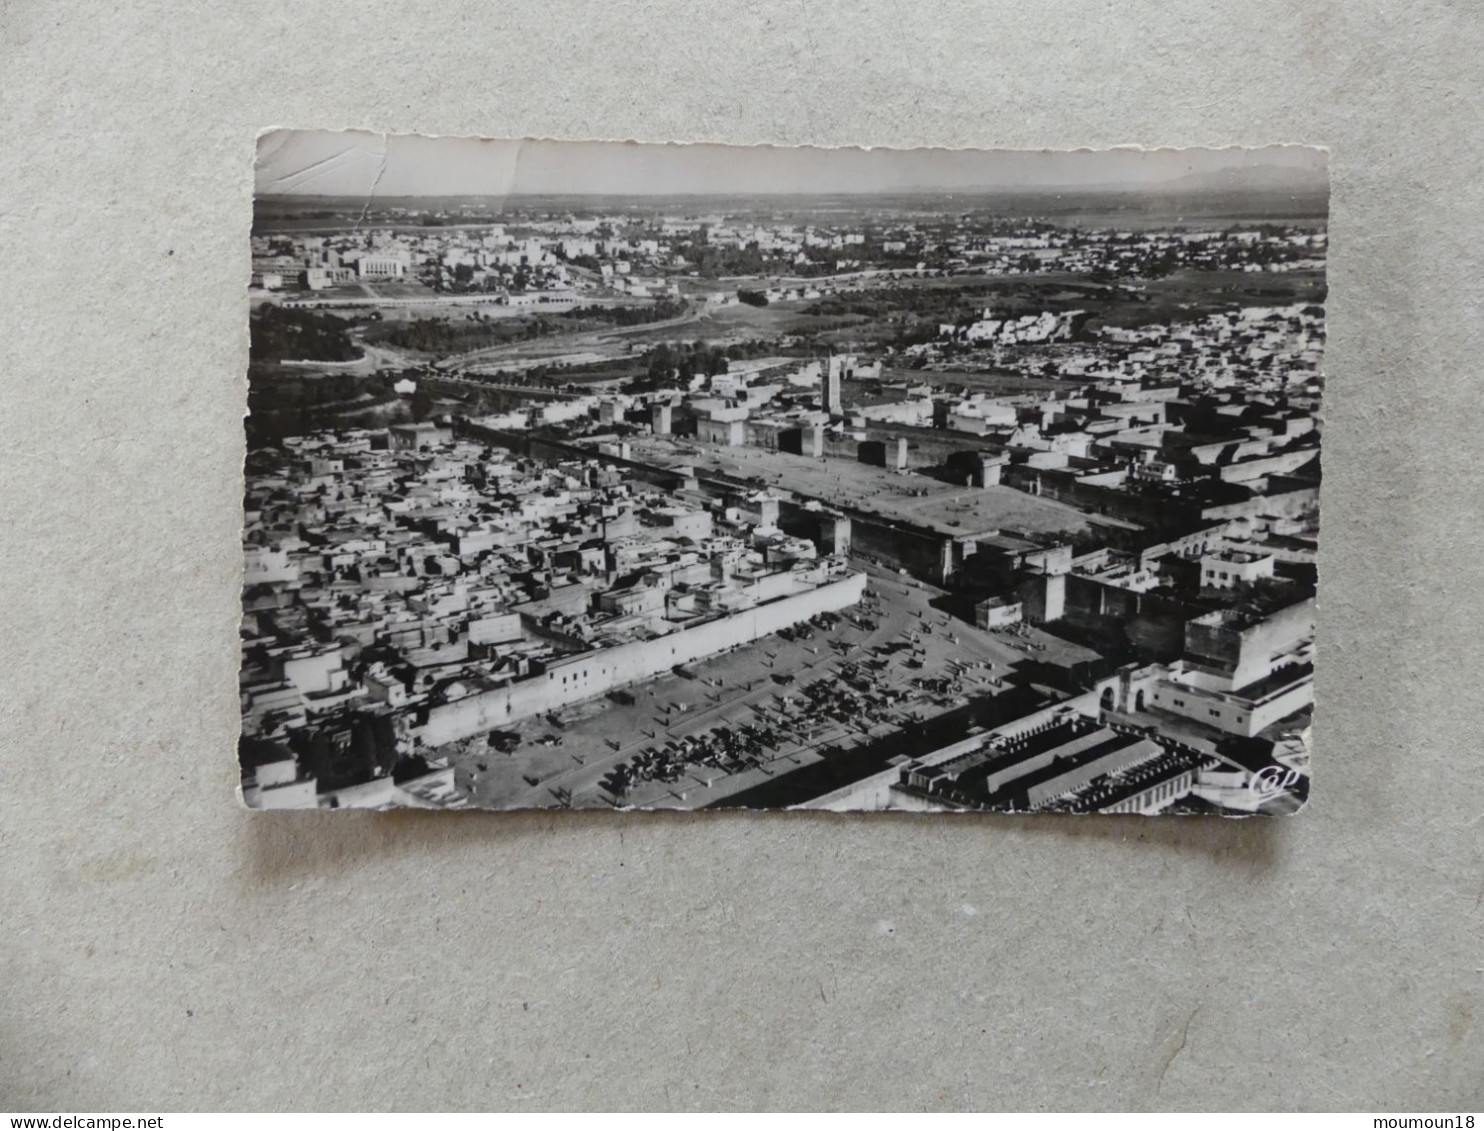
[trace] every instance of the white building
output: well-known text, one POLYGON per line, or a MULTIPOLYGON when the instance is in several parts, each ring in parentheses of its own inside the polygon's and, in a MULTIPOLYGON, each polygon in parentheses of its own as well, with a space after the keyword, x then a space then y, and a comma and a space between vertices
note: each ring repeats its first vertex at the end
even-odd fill
POLYGON ((1274 577, 1275 559, 1270 555, 1228 550, 1224 550, 1204 556, 1201 561, 1201 587, 1214 589, 1231 588, 1240 584, 1252 584, 1257 581, 1274 577))
POLYGON ((407 260, 403 257, 374 254, 361 256, 357 263, 357 275, 361 278, 395 278, 404 276, 408 268, 407 260))

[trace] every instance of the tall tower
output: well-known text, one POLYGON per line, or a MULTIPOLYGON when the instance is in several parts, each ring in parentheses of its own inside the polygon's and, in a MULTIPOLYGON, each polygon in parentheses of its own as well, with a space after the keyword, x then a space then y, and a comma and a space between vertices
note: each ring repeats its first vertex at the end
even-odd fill
POLYGON ((815 459, 822 459, 824 455, 824 426, 820 424, 814 424, 809 427, 807 435, 808 439, 807 450, 803 453, 815 459))
POLYGON ((850 553, 852 528, 851 518, 843 514, 827 513, 820 517, 820 534, 818 545, 821 552, 834 556, 842 556, 850 553))
POLYGON ((843 404, 841 392, 842 373, 845 359, 831 354, 824 361, 824 409, 832 415, 843 415, 843 404))

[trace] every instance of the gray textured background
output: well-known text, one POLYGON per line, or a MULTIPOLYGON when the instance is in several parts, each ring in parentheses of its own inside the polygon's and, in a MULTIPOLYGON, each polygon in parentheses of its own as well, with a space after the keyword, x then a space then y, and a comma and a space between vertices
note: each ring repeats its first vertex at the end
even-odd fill
POLYGON ((0 1108, 137 1110, 286 1107, 1477 1108, 1484 1104, 1484 795, 1481 789, 1479 485, 1481 13, 1477 3, 601 4, 108 5, 15 0, 0 9, 0 609, 0 1108), (238 529, 251 158, 255 131, 271 124, 494 135, 1020 147, 1308 142, 1332 146, 1331 324, 1315 802, 1285 822, 706 815, 248 815, 235 802, 238 529))

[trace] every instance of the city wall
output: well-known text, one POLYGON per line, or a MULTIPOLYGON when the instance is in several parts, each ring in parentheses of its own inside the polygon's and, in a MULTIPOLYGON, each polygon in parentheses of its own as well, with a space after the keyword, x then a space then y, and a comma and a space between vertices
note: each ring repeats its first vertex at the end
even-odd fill
POLYGON ((888 426, 870 425, 865 429, 869 441, 884 442, 891 453, 895 453, 897 438, 908 439, 908 467, 913 470, 931 469, 946 465, 954 454, 962 452, 975 452, 995 450, 980 437, 960 431, 902 424, 888 426))
POLYGON ((669 489, 679 484, 683 479, 677 473, 601 452, 597 448, 573 445, 523 432, 513 432, 490 428, 461 419, 455 427, 460 435, 504 448, 521 457, 551 462, 596 460, 604 464, 621 468, 633 478, 669 489))
POLYGON ((826 526, 837 521, 849 523, 851 534, 849 540, 853 542, 854 529, 859 520, 845 517, 838 511, 813 510, 792 500, 784 498, 779 500, 778 526, 785 534, 810 540, 820 547, 821 554, 830 553, 834 547, 826 547, 826 526))
POLYGON ((1165 660, 1177 658, 1183 648, 1186 621, 1200 613, 1201 609, 1156 593, 1141 593, 1106 584, 1098 580, 1072 574, 1066 576, 1064 615, 1077 623, 1112 622, 1120 626, 1130 642, 1148 654, 1165 660))
MULTIPOLYGON (((1141 525, 1166 534, 1183 533, 1198 525, 1202 515, 1195 505, 1153 495, 1147 496, 1078 482, 1075 477, 1064 472, 1021 465, 1009 465, 1002 470, 1002 480, 1005 485, 1070 505, 1090 515, 1105 514, 1141 525)), ((1208 512, 1204 517, 1218 517, 1208 512)))
MULTIPOLYGON (((477 401, 477 410, 482 413, 505 412, 528 407, 535 403, 547 403, 574 400, 578 395, 567 391, 536 386, 520 386, 504 385, 494 382, 480 382, 423 375, 417 379, 421 390, 434 395, 463 399, 472 398, 477 401)), ((475 406, 471 405, 466 411, 475 411, 475 406)))
POLYGON ((914 576, 940 586, 947 580, 952 568, 952 540, 942 536, 866 517, 859 512, 852 511, 851 550, 892 569, 904 569, 914 576))
POLYGON ((652 678, 679 665, 696 662, 726 650, 744 645, 824 611, 835 611, 856 604, 864 593, 866 574, 855 573, 816 588, 657 638, 597 650, 558 660, 545 673, 490 691, 428 709, 425 721, 415 722, 410 731, 424 747, 433 747, 493 730, 511 723, 652 678))
MULTIPOLYGON (((896 466, 897 440, 904 438, 908 441, 906 469, 919 472, 936 470, 951 466, 967 457, 997 450, 970 433, 906 425, 894 425, 889 427, 869 426, 864 429, 866 439, 860 442, 851 437, 825 437, 823 454, 829 458, 848 459, 877 466, 896 466)), ((962 470, 964 483, 977 465, 965 461, 962 470)))
POLYGON ((1229 482, 1246 483, 1272 475, 1287 475, 1298 470, 1315 458, 1318 449, 1306 448, 1219 466, 1220 478, 1229 482))
POLYGON ((1265 516, 1289 518, 1303 517, 1315 511, 1319 504, 1319 487, 1310 481, 1274 476, 1268 481, 1269 493, 1255 496, 1243 502, 1206 508, 1199 516, 1204 520, 1221 520, 1237 518, 1265 516))

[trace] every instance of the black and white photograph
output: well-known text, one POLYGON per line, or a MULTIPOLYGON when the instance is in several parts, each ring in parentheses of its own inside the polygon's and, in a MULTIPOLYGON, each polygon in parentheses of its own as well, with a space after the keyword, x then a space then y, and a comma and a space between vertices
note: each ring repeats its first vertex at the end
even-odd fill
POLYGON ((252 227, 240 678, 242 799, 250 808, 710 809, 1281 816, 1306 803, 1313 713, 1328 203, 1328 154, 1314 147, 1033 151, 775 147, 510 140, 277 129, 259 137, 252 227))

